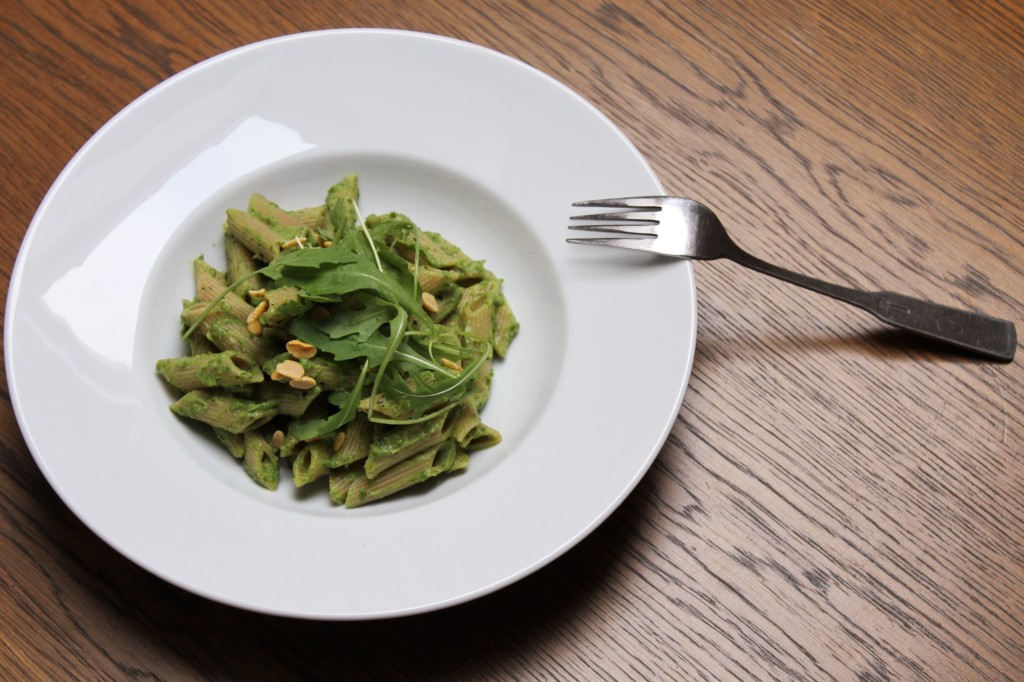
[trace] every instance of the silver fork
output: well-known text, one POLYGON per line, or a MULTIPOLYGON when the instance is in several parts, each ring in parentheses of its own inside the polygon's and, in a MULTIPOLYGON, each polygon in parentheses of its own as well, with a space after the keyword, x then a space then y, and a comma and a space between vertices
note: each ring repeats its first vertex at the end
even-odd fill
POLYGON ((1013 360, 1017 344, 1015 327, 1011 322, 886 291, 872 292, 832 284, 775 266, 749 254, 734 243, 716 215, 707 207, 693 200, 669 196, 648 196, 578 201, 572 206, 618 209, 612 212, 573 216, 570 220, 587 221, 571 225, 569 229, 605 232, 628 235, 623 237, 574 238, 566 240, 572 243, 626 248, 677 257, 701 260, 727 259, 762 273, 823 294, 866 310, 888 324, 988 357, 1004 361, 1013 360))

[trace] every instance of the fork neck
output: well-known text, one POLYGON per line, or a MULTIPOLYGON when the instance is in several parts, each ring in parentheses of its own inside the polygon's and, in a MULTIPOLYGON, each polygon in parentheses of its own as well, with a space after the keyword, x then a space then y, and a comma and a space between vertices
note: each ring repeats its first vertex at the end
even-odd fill
POLYGON ((762 260, 750 254, 733 244, 734 248, 729 251, 725 257, 743 266, 775 278, 825 295, 857 306, 866 310, 872 311, 872 299, 870 293, 860 290, 834 284, 785 269, 762 260))

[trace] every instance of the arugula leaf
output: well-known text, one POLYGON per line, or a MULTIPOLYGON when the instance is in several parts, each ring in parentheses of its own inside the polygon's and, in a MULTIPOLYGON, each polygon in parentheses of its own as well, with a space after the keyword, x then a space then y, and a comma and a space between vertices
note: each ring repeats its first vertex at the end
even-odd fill
POLYGON ((311 319, 312 324, 333 339, 337 339, 354 335, 358 341, 365 341, 384 324, 392 322, 398 315, 398 310, 395 305, 369 294, 357 293, 345 300, 347 305, 355 304, 361 307, 344 307, 336 306, 328 311, 328 317, 311 319))
POLYGON ((335 360, 339 362, 356 358, 365 357, 372 368, 379 366, 383 360, 390 344, 390 339, 377 328, 366 338, 360 340, 358 336, 350 335, 335 339, 317 327, 307 316, 293 320, 287 327, 288 331, 298 339, 334 356, 335 360))
MULTIPOLYGON (((394 332, 390 332, 386 335, 378 329, 364 341, 359 341, 350 336, 334 339, 318 328, 307 316, 292 321, 287 328, 290 333, 300 340, 315 346, 321 351, 331 354, 339 361, 362 357, 366 358, 371 368, 380 366, 392 345, 394 332)), ((437 371, 447 375, 451 374, 431 360, 425 357, 407 341, 409 335, 402 335, 392 354, 402 367, 415 367, 425 370, 437 371)))
POLYGON ((383 357, 372 387, 369 398, 369 402, 368 419, 373 420, 373 409, 381 380, 385 375, 388 364, 394 356, 403 340, 405 330, 408 317, 403 310, 399 309, 399 315, 391 326, 392 337, 383 357))
POLYGON ((479 355, 472 363, 457 374, 442 374, 435 372, 413 371, 409 374, 417 388, 411 388, 405 376, 392 372, 380 379, 381 387, 387 397, 410 407, 415 416, 419 416, 442 403, 456 403, 468 389, 472 381, 481 370, 485 363, 491 356, 490 348, 485 352, 479 355))
POLYGON ((279 286, 293 286, 301 289, 304 296, 320 301, 337 301, 344 295, 357 291, 372 291, 379 296, 400 306, 424 326, 432 323, 421 304, 410 295, 412 280, 407 268, 398 267, 385 263, 382 269, 378 269, 374 256, 369 250, 361 233, 351 230, 338 242, 329 247, 290 252, 279 258, 262 272, 279 286))

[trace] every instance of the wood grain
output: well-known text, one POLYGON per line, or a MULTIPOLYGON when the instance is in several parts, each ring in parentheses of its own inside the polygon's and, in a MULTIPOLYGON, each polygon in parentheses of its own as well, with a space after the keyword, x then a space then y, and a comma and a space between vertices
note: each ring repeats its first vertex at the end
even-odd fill
MULTIPOLYGON (((620 509, 567 556, 511 587, 465 605, 418 617, 366 623, 303 622, 248 613, 192 596, 150 575, 101 542, 69 512, 42 477, 18 432, 5 382, 0 382, 0 679, 502 679, 589 679, 1013 680, 1024 674, 1024 487, 1021 360, 1001 365, 966 357, 888 330, 850 308, 726 263, 700 263, 699 349, 683 408, 654 467, 620 509)), ((1021 322, 1024 299, 1024 11, 1018 3, 890 0, 875 2, 529 2, 272 2, 177 3, 6 2, 0 27, 1 286, 6 294, 17 249, 35 210, 64 164, 101 124, 152 86, 200 60, 255 40, 320 28, 372 26, 435 32, 493 47, 546 71, 595 103, 635 141, 670 193, 692 196, 715 208, 739 243, 768 261, 840 283, 901 292, 1021 322)))

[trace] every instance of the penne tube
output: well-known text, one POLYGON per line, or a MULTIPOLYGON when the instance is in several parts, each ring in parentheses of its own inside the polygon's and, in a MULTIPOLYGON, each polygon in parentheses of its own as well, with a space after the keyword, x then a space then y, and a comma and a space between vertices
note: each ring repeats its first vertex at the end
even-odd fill
POLYGON ((329 473, 330 469, 328 463, 331 453, 331 444, 327 441, 317 441, 305 445, 297 452, 292 464, 293 481, 297 487, 301 487, 316 479, 329 473))
MULTIPOLYGON (((381 392, 377 392, 372 408, 374 417, 384 416, 389 419, 393 419, 397 420, 410 418, 412 412, 406 406, 402 405, 399 401, 391 400, 381 392)), ((363 412, 369 412, 370 406, 370 397, 362 399, 359 404, 358 409, 363 412)))
POLYGON ((451 435, 460 445, 464 444, 472 430, 482 422, 476 406, 471 400, 465 400, 449 415, 447 428, 451 431, 451 435))
POLYGON ((246 322, 232 315, 219 303, 213 304, 201 302, 194 302, 185 304, 181 317, 183 325, 187 328, 194 328, 188 338, 195 336, 203 336, 213 345, 215 350, 234 350, 248 356, 255 362, 261 363, 279 351, 278 342, 270 335, 255 336, 249 330, 246 322))
POLYGON ((280 473, 278 458, 269 440, 257 430, 244 433, 244 445, 243 468, 250 478, 263 487, 272 491, 277 489, 279 481, 280 473))
POLYGON ((424 481, 431 477, 431 470, 434 458, 440 446, 435 447, 424 451, 387 471, 374 481, 364 474, 353 481, 346 494, 345 502, 346 508, 353 508, 382 498, 424 481))
POLYGON ((501 436, 498 431, 484 424, 480 423, 469 432, 463 441, 458 442, 465 450, 472 451, 491 447, 501 442, 501 436))
POLYGON ((443 238, 440 234, 421 230, 419 234, 419 246, 421 259, 432 266, 441 269, 456 268, 470 259, 458 248, 443 238))
POLYGON ((349 230, 355 227, 357 223, 357 214, 356 203, 359 198, 358 177, 354 174, 349 174, 336 184, 329 188, 326 200, 325 230, 332 241, 340 241, 342 236, 349 230))
POLYGON ((239 296, 245 296, 248 291, 260 289, 263 285, 263 277, 254 274, 260 267, 253 252, 242 243, 229 231, 225 231, 225 240, 224 249, 227 265, 225 280, 229 284, 238 282, 232 291, 239 296))
POLYGON ((184 391, 205 387, 236 387, 263 382, 263 372, 248 357, 237 352, 228 350, 219 352, 198 354, 180 358, 162 359, 157 362, 156 370, 168 383, 184 391))
POLYGON ((193 264, 196 296, 197 300, 208 303, 220 298, 219 306, 225 311, 238 318, 245 320, 254 308, 239 295, 231 291, 227 291, 226 277, 202 259, 194 259, 193 264))
POLYGON ((329 472, 329 493, 332 503, 339 506, 345 505, 348 492, 354 482, 364 475, 357 469, 336 469, 329 472))
POLYGON ((300 290, 295 287, 286 286, 266 290, 264 297, 268 304, 268 308, 261 318, 263 324, 272 327, 280 327, 305 312, 312 307, 312 303, 308 302, 303 298, 300 290))
POLYGON ((495 355, 504 359, 511 341, 519 331, 519 324, 509 305, 502 298, 494 310, 493 333, 493 343, 495 355))
POLYGON ((223 429, 214 427, 213 430, 217 439, 234 458, 238 459, 242 459, 245 454, 244 434, 237 434, 229 432, 223 429))
POLYGON ((278 234, 281 239, 286 240, 300 236, 305 236, 306 232, 305 226, 292 214, 284 210, 261 194, 255 193, 250 196, 248 204, 249 213, 255 216, 268 225, 278 234))
POLYGON ((261 401, 276 401, 279 414, 290 417, 298 417, 303 415, 314 401, 322 392, 322 387, 318 385, 311 389, 303 390, 293 388, 287 384, 270 381, 261 384, 258 388, 256 394, 261 401))
POLYGON ((434 294, 438 310, 430 316, 436 322, 443 322, 453 317, 452 313, 458 309, 458 305, 462 297, 462 289, 457 288, 445 289, 434 294))
POLYGON ((220 350, 202 334, 193 333, 186 339, 188 346, 190 355, 198 355, 206 353, 215 353, 220 350))
MULTIPOLYGON (((226 273, 220 272, 213 266, 205 261, 204 257, 201 255, 193 260, 193 269, 194 277, 197 278, 200 273, 202 273, 217 280, 222 284, 226 283, 226 273)), ((198 279, 196 279, 195 286, 198 296, 199 284, 198 279)))
POLYGON ((255 216, 237 209, 227 209, 227 229, 230 234, 260 259, 269 264, 280 252, 281 237, 268 225, 255 216))
POLYGON ((449 441, 420 452, 372 479, 365 475, 358 478, 350 484, 345 498, 346 507, 351 508, 378 500, 425 481, 435 476, 464 467, 467 460, 460 458, 453 443, 449 441))
POLYGON ((466 470, 468 467, 470 458, 466 452, 457 448, 455 456, 448 471, 453 473, 454 472, 466 470))
POLYGON ((447 438, 447 434, 444 430, 445 414, 425 422, 406 426, 396 426, 384 429, 382 433, 376 437, 370 447, 364 467, 367 477, 372 480, 389 468, 419 452, 437 445, 447 438))
MULTIPOLYGON (((344 428, 344 439, 338 450, 331 455, 328 465, 333 469, 341 467, 364 460, 368 457, 371 445, 373 432, 373 427, 364 413, 358 413, 354 420, 344 428)), ((338 436, 334 436, 332 441, 338 436)))
POLYGON ((234 350, 250 358, 256 363, 261 364, 278 353, 279 347, 270 336, 255 336, 248 329, 245 322, 230 316, 218 316, 211 322, 204 320, 198 329, 205 332, 205 336, 218 348, 222 350, 234 350))
POLYGON ((270 375, 280 363, 289 360, 297 362, 302 366, 305 374, 313 378, 322 389, 329 391, 353 389, 361 370, 352 362, 336 362, 320 355, 309 358, 297 358, 286 352, 277 354, 267 359, 262 366, 264 373, 270 375))
POLYGON ((298 222, 301 225, 312 232, 323 234, 326 207, 322 203, 321 205, 295 210, 289 212, 298 222))
POLYGON ((254 429, 264 424, 277 415, 276 404, 271 401, 255 401, 237 397, 225 392, 206 388, 190 390, 170 406, 171 411, 179 416, 200 421, 214 427, 236 434, 254 429))
POLYGON ((460 327, 463 331, 485 340, 491 340, 493 331, 493 312, 494 308, 488 288, 481 282, 466 289, 458 303, 457 314, 460 321, 460 327))
MULTIPOLYGON (((418 270, 416 272, 418 285, 422 291, 436 294, 443 289, 447 289, 457 281, 456 275, 453 271, 440 269, 421 263, 418 270)), ((410 260, 409 268, 412 273, 416 268, 410 260)))
POLYGON ((193 335, 197 332, 201 335, 205 336, 212 322, 218 319, 232 316, 219 304, 212 305, 208 302, 194 301, 184 301, 181 316, 182 324, 186 327, 197 325, 193 335))

